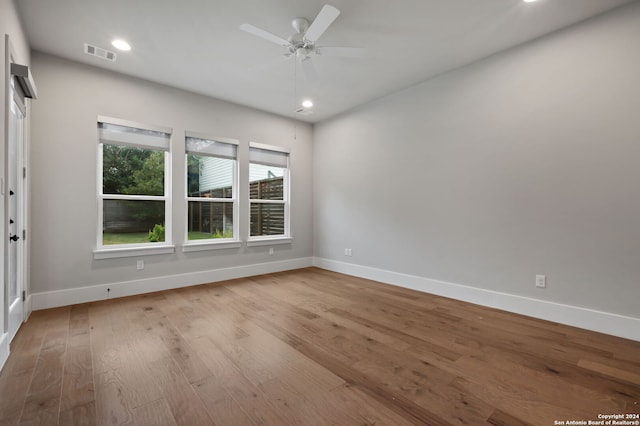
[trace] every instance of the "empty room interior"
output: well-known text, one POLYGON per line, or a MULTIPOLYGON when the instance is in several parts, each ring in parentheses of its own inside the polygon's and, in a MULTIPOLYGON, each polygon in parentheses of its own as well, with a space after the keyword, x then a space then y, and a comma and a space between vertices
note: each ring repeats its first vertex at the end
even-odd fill
POLYGON ((269 0, 211 1, 0 0, 0 136, 0 228, 3 290, 0 294, 0 425, 357 425, 504 425, 640 425, 640 0, 269 0))

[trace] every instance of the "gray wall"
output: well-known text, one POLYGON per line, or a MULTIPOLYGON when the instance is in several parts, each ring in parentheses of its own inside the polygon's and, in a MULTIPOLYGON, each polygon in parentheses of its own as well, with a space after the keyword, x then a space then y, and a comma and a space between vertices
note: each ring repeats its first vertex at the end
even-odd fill
POLYGON ((640 1, 621 9, 378 100, 314 127, 314 250, 315 256, 517 295, 640 318, 640 89, 640 1), (535 289, 534 274, 547 274, 547 290, 535 289), (353 248, 353 257, 344 257, 344 248, 353 248))
MULTIPOLYGON (((311 145, 312 129, 310 125, 221 101, 34 52, 32 60, 40 97, 33 107, 32 165, 32 293, 36 293, 202 271, 274 261, 312 257, 311 187, 312 183, 311 145), (238 139, 240 143, 239 158, 242 162, 248 158, 248 141, 291 148, 292 199, 291 220, 293 244, 276 246, 274 256, 269 256, 267 247, 257 247, 190 253, 182 253, 180 245, 184 238, 184 130, 238 139), (97 220, 96 193, 96 164, 97 142, 96 121, 98 114, 144 123, 172 127, 173 193, 174 242, 179 245, 174 255, 145 256, 145 271, 136 271, 136 258, 94 260, 92 251, 95 247, 97 220)), ((241 201, 246 197, 248 182, 246 172, 240 178, 241 201)), ((240 204, 241 215, 248 216, 248 203, 243 200, 240 204)), ((240 235, 248 235, 248 226, 243 220, 240 235)))

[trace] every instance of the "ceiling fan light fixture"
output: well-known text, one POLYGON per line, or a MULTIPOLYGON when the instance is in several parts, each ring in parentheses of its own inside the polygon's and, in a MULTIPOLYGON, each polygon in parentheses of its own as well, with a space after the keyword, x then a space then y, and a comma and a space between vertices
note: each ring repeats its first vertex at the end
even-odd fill
POLYGON ((301 62, 309 58, 310 49, 304 46, 300 47, 295 50, 295 54, 296 56, 301 62))

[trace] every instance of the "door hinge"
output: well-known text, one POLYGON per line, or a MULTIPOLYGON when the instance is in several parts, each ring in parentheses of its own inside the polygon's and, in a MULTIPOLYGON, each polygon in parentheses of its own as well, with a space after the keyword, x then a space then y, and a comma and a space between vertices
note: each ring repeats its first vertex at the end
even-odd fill
POLYGON ((22 234, 23 241, 24 240, 26 240, 26 230, 23 229, 22 234))
POLYGON ((26 167, 23 167, 23 179, 26 178, 26 167))
POLYGON ((22 293, 22 300, 23 302, 26 301, 26 291, 23 290, 22 293))

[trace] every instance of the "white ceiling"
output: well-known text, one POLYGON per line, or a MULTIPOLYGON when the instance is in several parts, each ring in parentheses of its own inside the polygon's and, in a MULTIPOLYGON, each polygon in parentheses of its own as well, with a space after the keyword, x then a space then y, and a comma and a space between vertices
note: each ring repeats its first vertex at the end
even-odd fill
POLYGON ((317 122, 371 100, 417 83, 439 74, 617 7, 633 0, 539 0, 530 4, 519 0, 133 0, 15 0, 33 49, 213 97, 312 122, 317 122), (367 49, 365 58, 346 58, 315 56, 313 60, 319 76, 315 82, 308 83, 298 68, 297 76, 297 102, 294 107, 294 60, 281 57, 284 48, 238 30, 241 24, 249 23, 286 38, 293 33, 291 19, 303 16, 312 21, 326 1, 341 10, 340 15, 319 41, 317 45, 362 47, 367 49), (134 48, 128 53, 119 52, 115 63, 86 55, 83 51, 84 42, 115 51, 109 42, 116 37, 127 39, 134 48), (294 112, 301 98, 310 97, 315 103, 312 115, 302 116, 294 112))

